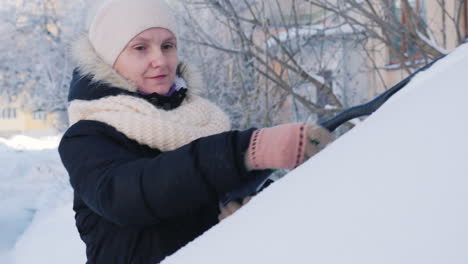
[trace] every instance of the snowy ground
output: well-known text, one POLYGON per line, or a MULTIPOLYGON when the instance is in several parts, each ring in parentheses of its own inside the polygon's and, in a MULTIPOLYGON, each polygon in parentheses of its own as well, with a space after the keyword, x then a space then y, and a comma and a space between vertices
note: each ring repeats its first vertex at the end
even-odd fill
MULTIPOLYGON (((1 169, 0 180, 0 263, 4 264, 17 263, 48 263, 47 261, 37 262, 40 256, 48 256, 47 251, 39 252, 34 249, 45 249, 53 244, 50 239, 54 238, 53 233, 62 225, 64 218, 55 219, 57 224, 46 223, 49 214, 65 204, 67 213, 71 218, 67 222, 73 230, 73 215, 71 207, 72 192, 68 182, 68 177, 60 161, 57 151, 59 136, 39 138, 34 138, 20 135, 8 139, 0 138, 0 165, 1 169), (33 228, 41 223, 45 225, 38 228, 44 231, 35 236, 33 228), (35 241, 36 245, 29 245, 31 241, 35 241), (34 262, 27 261, 34 260, 34 262)), ((68 238, 62 239, 62 248, 67 247, 70 232, 66 232, 68 238)), ((60 247, 51 250, 60 251, 60 247)))
MULTIPOLYGON (((468 263, 468 155, 467 90, 468 45, 465 45, 417 77, 373 115, 338 140, 318 155, 267 189, 239 211, 166 260, 165 263, 360 263, 468 263)), ((61 164, 56 149, 59 137, 38 139, 20 136, 8 139, 0 139, 0 230, 0 264, 33 263, 85 263, 84 248, 75 231, 71 201, 72 194, 67 175, 61 164)))

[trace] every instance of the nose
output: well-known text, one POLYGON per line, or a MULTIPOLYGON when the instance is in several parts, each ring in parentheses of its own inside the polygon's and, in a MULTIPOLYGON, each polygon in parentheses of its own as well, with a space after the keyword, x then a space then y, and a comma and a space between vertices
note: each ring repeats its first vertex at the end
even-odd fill
POLYGON ((160 49, 158 50, 155 49, 151 54, 151 59, 150 63, 152 67, 157 68, 165 65, 167 61, 166 58, 163 53, 160 49))

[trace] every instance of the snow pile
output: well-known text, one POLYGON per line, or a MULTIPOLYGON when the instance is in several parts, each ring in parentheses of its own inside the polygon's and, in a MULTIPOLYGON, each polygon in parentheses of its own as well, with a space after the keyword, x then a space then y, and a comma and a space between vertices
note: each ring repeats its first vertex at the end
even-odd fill
POLYGON ((61 264, 65 263, 70 264, 82 264, 86 262, 85 247, 79 236, 75 226, 74 214, 72 210, 72 202, 57 206, 45 208, 37 215, 25 234, 21 238, 16 245, 14 253, 14 264, 28 264, 32 263, 43 264, 61 264))
POLYGON ((8 151, 8 149, 19 150, 39 150, 52 149, 56 149, 60 141, 61 136, 52 136, 39 138, 35 138, 22 135, 17 135, 8 139, 0 138, 0 145, 4 145, 2 150, 8 151))
MULTIPOLYGON (((0 165, 2 169, 0 176, 0 224, 0 263, 4 264, 15 263, 53 263, 40 257, 52 259, 54 255, 60 252, 64 252, 79 238, 74 227, 73 214, 71 202, 72 198, 72 191, 69 185, 67 173, 63 167, 56 149, 61 136, 42 138, 36 138, 20 135, 8 139, 0 138, 0 165), (55 224, 50 217, 58 216, 55 212, 59 213, 61 217, 55 217, 55 224), (66 233, 62 227, 69 229, 66 233), (65 209, 57 210, 65 205, 65 209)), ((66 259, 62 258, 60 263, 71 263, 66 259)), ((85 249, 81 248, 78 254, 83 254, 85 249)), ((80 263, 85 262, 83 257, 80 263)))
POLYGON ((236 213, 169 258, 163 263, 237 263, 382 263, 468 263, 468 125, 466 121, 468 92, 466 88, 468 63, 468 45, 464 45, 428 70, 418 75, 411 83, 392 98, 373 115, 334 143, 321 153, 267 189, 236 213))

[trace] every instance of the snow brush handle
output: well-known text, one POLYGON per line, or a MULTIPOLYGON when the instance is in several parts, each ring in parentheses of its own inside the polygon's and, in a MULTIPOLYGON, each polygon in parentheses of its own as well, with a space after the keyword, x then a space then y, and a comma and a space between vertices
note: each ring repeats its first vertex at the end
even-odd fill
MULTIPOLYGON (((386 102, 393 95, 409 83, 412 78, 417 74, 429 68, 437 61, 444 57, 445 55, 436 59, 430 63, 419 69, 374 99, 367 103, 349 108, 338 114, 334 117, 319 124, 323 127, 332 132, 338 127, 348 121, 358 117, 370 115, 386 102)), ((265 183, 269 178, 269 174, 264 175, 262 174, 256 176, 244 186, 227 194, 223 197, 220 200, 223 205, 227 205, 230 201, 240 201, 245 197, 254 195, 260 191, 265 183)))
POLYGON ((328 130, 332 132, 338 127, 348 121, 358 117, 370 115, 384 104, 388 99, 405 86, 406 86, 415 75, 427 69, 433 65, 437 61, 445 56, 445 55, 436 59, 430 63, 419 69, 398 83, 369 102, 367 103, 349 108, 338 114, 334 117, 328 120, 321 123, 320 125, 328 130))

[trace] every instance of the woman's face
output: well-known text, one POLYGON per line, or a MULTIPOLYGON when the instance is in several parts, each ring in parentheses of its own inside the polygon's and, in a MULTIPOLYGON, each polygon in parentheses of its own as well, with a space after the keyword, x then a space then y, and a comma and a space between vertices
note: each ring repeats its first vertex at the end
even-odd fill
POLYGON ((139 91, 146 93, 152 93, 165 94, 169 91, 175 80, 177 65, 178 65, 177 48, 177 44, 176 39, 172 32, 163 28, 150 28, 135 36, 127 45, 118 57, 114 65, 114 69, 121 75, 129 80, 134 82, 138 87, 139 91))

